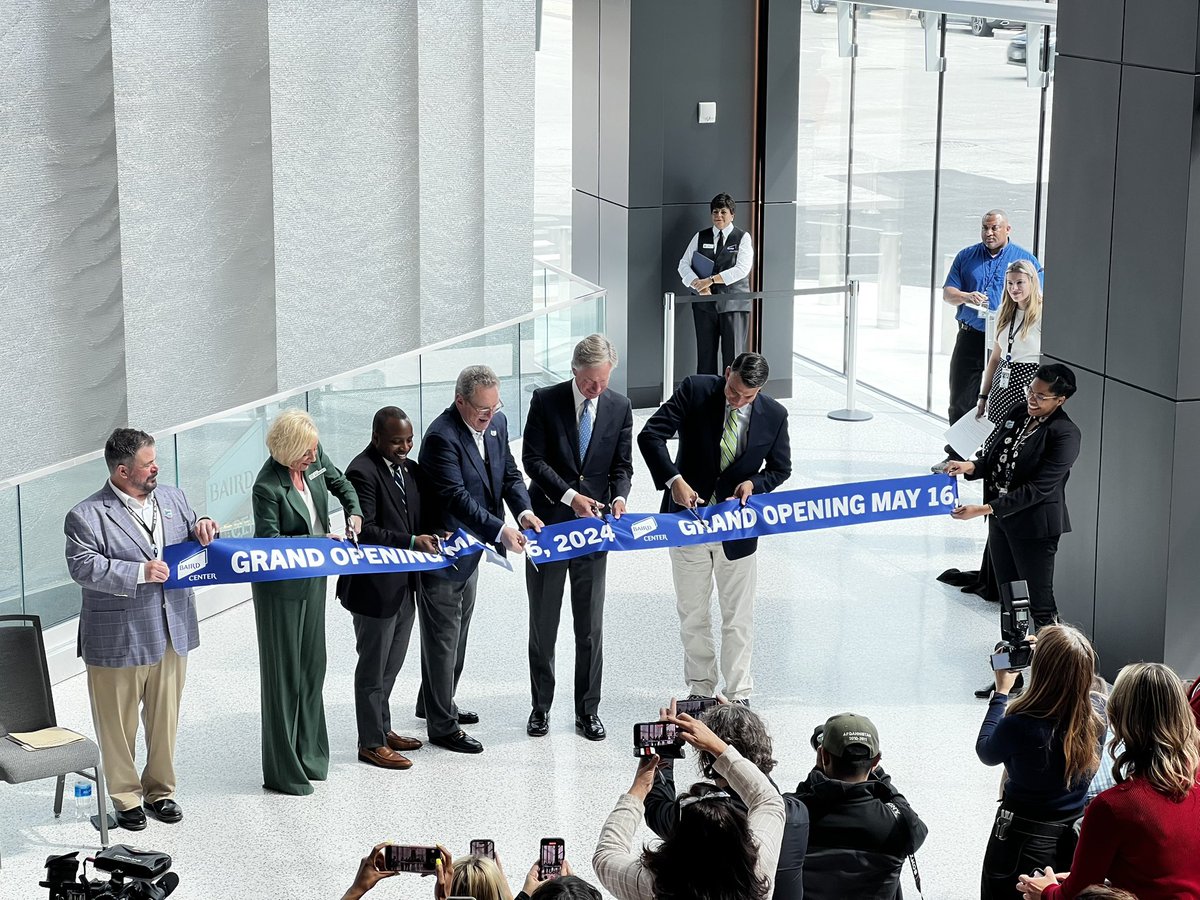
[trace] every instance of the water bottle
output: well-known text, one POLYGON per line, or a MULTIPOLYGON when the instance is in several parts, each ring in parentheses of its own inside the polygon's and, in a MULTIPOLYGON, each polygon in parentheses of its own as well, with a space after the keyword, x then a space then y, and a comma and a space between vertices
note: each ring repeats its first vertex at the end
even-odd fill
POLYGON ((89 820, 93 805, 92 796, 93 787, 90 781, 81 780, 76 782, 74 786, 75 814, 76 820, 84 821, 89 820))

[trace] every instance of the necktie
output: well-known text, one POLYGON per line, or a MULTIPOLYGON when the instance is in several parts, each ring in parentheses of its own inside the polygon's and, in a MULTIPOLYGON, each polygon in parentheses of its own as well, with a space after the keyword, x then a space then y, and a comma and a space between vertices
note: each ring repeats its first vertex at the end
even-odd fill
POLYGON ((579 454, 580 462, 582 462, 586 454, 592 436, 593 420, 593 416, 591 408, 591 401, 588 397, 584 403, 579 425, 579 454))
MULTIPOLYGON (((720 471, 724 472, 736 457, 738 437, 738 411, 731 407, 727 417, 720 444, 720 471)), ((709 503, 715 503, 724 498, 718 498, 715 489, 709 503)))
POLYGON ((723 231, 719 233, 719 237, 716 245, 715 256, 719 256, 723 252, 726 241, 724 232, 723 231))
POLYGON ((393 479, 399 490, 400 496, 401 507, 407 512, 407 501, 405 485, 405 480, 402 467, 398 465, 392 466, 393 479))

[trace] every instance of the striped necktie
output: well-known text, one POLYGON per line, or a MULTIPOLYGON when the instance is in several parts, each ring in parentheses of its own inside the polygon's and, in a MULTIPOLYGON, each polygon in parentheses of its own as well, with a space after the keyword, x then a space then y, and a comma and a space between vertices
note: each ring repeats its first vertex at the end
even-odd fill
MULTIPOLYGON (((734 460, 737 454, 738 434, 738 410, 730 406, 721 439, 720 448, 720 471, 724 472, 734 460)), ((710 500, 710 504, 719 502, 715 489, 710 500)))

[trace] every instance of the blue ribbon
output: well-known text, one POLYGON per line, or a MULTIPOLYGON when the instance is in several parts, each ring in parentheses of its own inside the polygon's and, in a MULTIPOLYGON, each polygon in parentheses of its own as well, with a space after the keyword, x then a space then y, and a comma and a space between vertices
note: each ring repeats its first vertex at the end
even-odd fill
MULTIPOLYGON (((939 474, 818 487, 751 496, 744 507, 736 499, 684 512, 647 514, 626 513, 622 518, 579 519, 541 529, 540 534, 527 529, 526 553, 534 565, 605 551, 628 551, 736 540, 833 527, 946 514, 957 505, 957 479, 939 474)), ((204 547, 192 542, 168 546, 163 553, 172 575, 164 585, 168 589, 220 584, 273 581, 345 574, 429 571, 453 566, 456 558, 482 552, 488 560, 511 570, 509 562, 461 528, 445 542, 443 555, 372 545, 359 545, 313 538, 219 539, 204 547)))

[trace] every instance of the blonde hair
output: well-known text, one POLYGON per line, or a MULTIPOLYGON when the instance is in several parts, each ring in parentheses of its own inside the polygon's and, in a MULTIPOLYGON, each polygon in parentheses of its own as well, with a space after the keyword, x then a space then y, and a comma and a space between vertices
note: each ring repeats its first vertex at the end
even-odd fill
POLYGON ((462 858, 454 862, 451 888, 454 895, 471 897, 475 900, 503 900, 506 894, 504 877, 496 863, 491 858, 471 856, 462 858))
POLYGON ((306 411, 293 408, 282 411, 272 422, 266 437, 267 448, 272 458, 281 465, 288 467, 300 460, 310 449, 318 437, 318 432, 314 421, 306 411))
POLYGON ((996 328, 998 334, 1014 320, 1019 308, 1008 292, 1007 283, 1007 276, 1012 273, 1019 273, 1026 276, 1030 285, 1028 302, 1025 309, 1020 332, 1021 339, 1026 340, 1033 326, 1040 318, 1042 303, 1041 286, 1036 266, 1029 260, 1021 259, 1009 264, 1005 273, 1005 287, 996 328))
POLYGON ((1094 774, 1100 766, 1099 747, 1106 727, 1092 705, 1091 692, 1096 663, 1095 650, 1082 632, 1072 626, 1059 624, 1041 628, 1038 632, 1028 685, 1024 694, 1008 705, 1006 714, 1022 714, 1036 718, 1054 720, 1055 730, 1062 742, 1065 760, 1065 779, 1068 787, 1094 774))
POLYGON ((1107 705, 1114 753, 1122 742, 1123 747, 1115 759, 1113 769, 1114 781, 1120 783, 1135 775, 1144 779, 1157 791, 1176 801, 1181 801, 1189 794, 1196 782, 1197 769, 1200 764, 1200 736, 1181 681, 1169 667, 1160 663, 1135 663, 1123 667, 1116 680, 1107 705))

